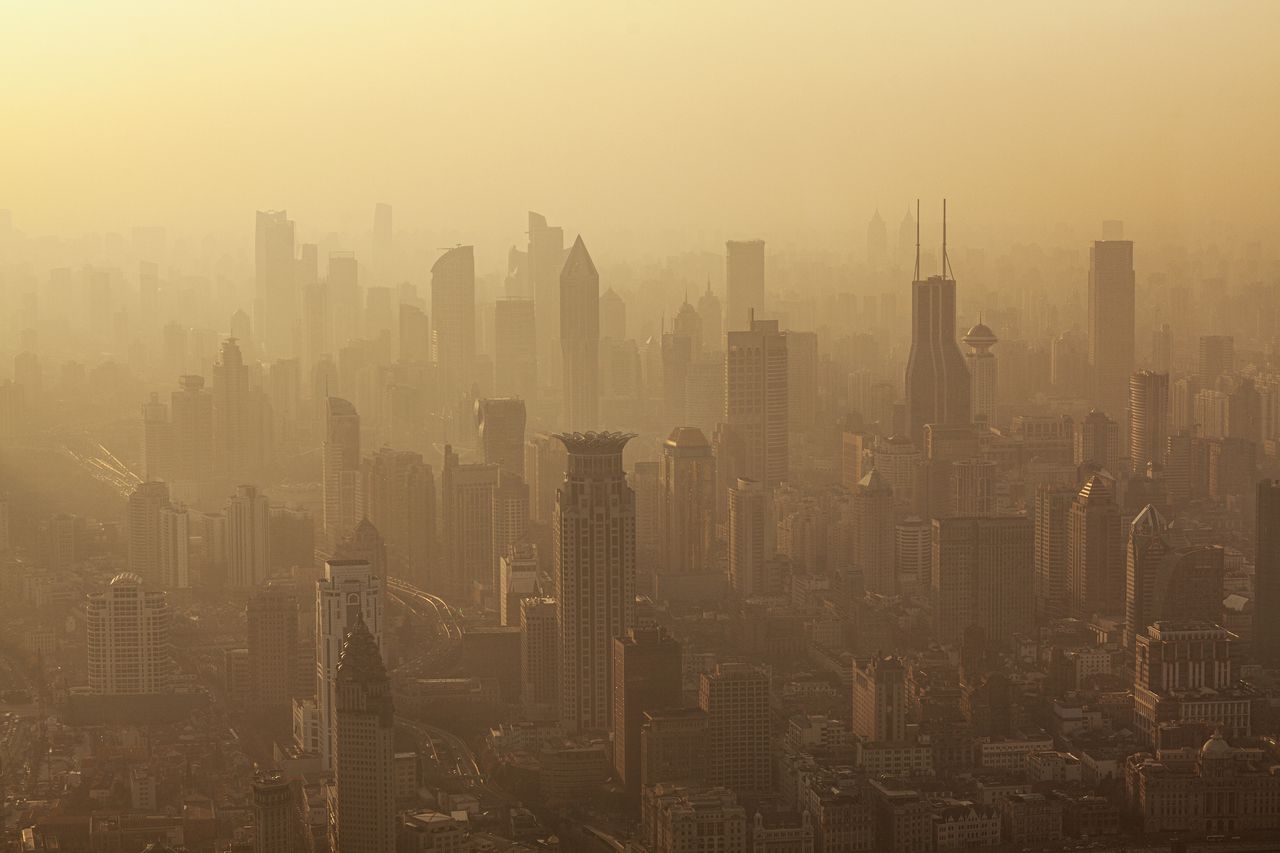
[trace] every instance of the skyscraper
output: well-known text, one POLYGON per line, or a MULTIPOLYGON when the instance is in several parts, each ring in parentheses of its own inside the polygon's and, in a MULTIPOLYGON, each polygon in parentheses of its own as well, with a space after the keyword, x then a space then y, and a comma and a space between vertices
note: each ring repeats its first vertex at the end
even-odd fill
POLYGON ((1037 486, 1034 505, 1034 555, 1037 616, 1043 620, 1067 617, 1069 611, 1068 594, 1067 532, 1069 511, 1077 492, 1074 487, 1044 483, 1037 486))
POLYGON ((912 340, 905 377, 907 433, 918 446, 923 446, 924 425, 931 424, 948 427, 966 427, 972 422, 970 375, 956 341, 956 282, 946 276, 949 271, 945 241, 945 206, 944 202, 943 274, 919 280, 919 244, 917 230, 916 271, 917 278, 912 285, 912 340))
POLYGON ((384 579, 374 575, 368 562, 361 560, 329 560, 325 562, 323 578, 316 582, 316 659, 315 664, 316 686, 316 704, 319 718, 321 767, 332 772, 334 765, 334 739, 338 665, 345 638, 359 623, 363 624, 380 650, 382 644, 383 628, 383 597, 384 579))
POLYGON ((1263 480, 1257 483, 1256 510, 1255 589, 1253 643, 1258 659, 1270 665, 1280 662, 1280 620, 1273 615, 1280 612, 1280 480, 1263 480))
POLYGON ((161 512, 169 506, 169 490, 165 483, 152 481, 139 484, 129 496, 127 508, 127 526, 129 571, 141 577, 145 583, 160 588, 164 574, 161 561, 161 512))
POLYGON ((498 465, 503 471, 518 477, 524 478, 524 463, 526 409, 524 401, 517 398, 483 398, 476 401, 476 417, 484 463, 498 465))
POLYGON ((707 714, 709 743, 708 785, 729 787, 738 794, 763 793, 772 788, 770 741, 769 677, 764 670, 747 663, 721 663, 713 671, 700 674, 699 707, 707 714))
POLYGON ((853 487, 852 510, 853 534, 853 567, 861 572, 866 590, 891 597, 898 592, 895 571, 895 508, 892 489, 884 478, 874 468, 853 487))
POLYGON ((596 428, 599 417, 599 275, 580 234, 572 246, 560 274, 560 335, 563 363, 564 422, 567 429, 578 433, 596 428))
POLYGON ((1126 554, 1126 583, 1124 640, 1126 649, 1134 648, 1137 637, 1145 633, 1148 626, 1160 621, 1171 622, 1199 621, 1219 624, 1222 620, 1224 550, 1219 546, 1192 546, 1180 531, 1173 529, 1154 506, 1149 505, 1130 523, 1126 554))
POLYGON ((495 305, 494 376, 495 381, 494 390, 497 395, 520 397, 529 401, 537 400, 538 374, 536 307, 533 299, 499 299, 495 305))
POLYGON ((709 442, 700 430, 690 427, 680 427, 672 431, 663 446, 659 531, 662 557, 658 569, 665 574, 686 574, 710 571, 715 522, 715 462, 709 442))
POLYGON ((530 211, 528 215, 528 258, 530 277, 533 283, 534 309, 536 313, 535 331, 538 355, 538 374, 547 382, 558 383, 561 379, 560 324, 561 320, 560 297, 560 277, 564 262, 564 234, 562 226, 549 226, 543 215, 530 211))
POLYGON ((326 403, 325 437, 322 452, 323 530, 328 548, 335 547, 354 527, 360 516, 360 418, 354 406, 344 398, 328 397, 326 403))
POLYGON ((1075 450, 1074 459, 1076 465, 1096 465, 1114 474, 1120 474, 1120 425, 1103 413, 1095 409, 1081 419, 1080 428, 1075 435, 1075 450))
POLYGON ((521 701, 529 716, 556 719, 560 705, 559 674, 560 663, 558 646, 557 607, 555 599, 550 597, 524 598, 520 603, 521 655, 521 701))
POLYGON ((1212 387, 1219 377, 1233 375, 1235 367, 1234 337, 1226 335, 1209 335, 1199 337, 1199 342, 1196 378, 1202 387, 1212 387))
POLYGON ((751 329, 752 316, 763 314, 765 306, 764 257, 764 240, 745 241, 727 241, 726 246, 726 281, 728 314, 725 323, 726 331, 747 331, 751 329))
POLYGON ((1094 401, 1105 410, 1116 412, 1123 410, 1128 378, 1134 369, 1135 275, 1133 265, 1133 242, 1123 240, 1103 240, 1094 242, 1090 252, 1088 323, 1089 361, 1092 374, 1094 401))
POLYGON ((616 775, 623 783, 630 797, 639 798, 641 777, 640 746, 641 729, 646 711, 678 707, 682 700, 682 660, 680 644, 660 628, 647 629, 630 629, 625 636, 613 640, 613 764, 616 775))
POLYGON ((787 479, 789 472, 789 438, 788 361, 786 337, 778 331, 778 322, 750 319, 746 331, 729 331, 726 361, 726 422, 741 439, 745 450, 744 465, 738 476, 760 481, 770 488, 787 479))
POLYGON ((934 602, 935 631, 939 643, 957 643, 969 628, 979 626, 992 643, 1007 647, 1015 635, 1030 630, 1034 624, 1033 585, 1033 527, 1031 519, 1025 516, 933 519, 932 591, 934 602))
POLYGON ((1168 441, 1170 404, 1168 375, 1145 370, 1132 373, 1129 383, 1129 454, 1133 472, 1144 475, 1149 465, 1153 464, 1158 468, 1163 466, 1164 456, 1168 441))
POLYGON ((362 489, 361 493, 363 513, 377 528, 387 543, 392 574, 423 585, 431 580, 429 574, 436 556, 436 497, 433 471, 419 453, 383 447, 362 461, 362 489))
POLYGON ((950 495, 951 514, 960 517, 984 517, 994 515, 996 510, 996 491, 997 463, 991 460, 976 458, 957 459, 950 463, 950 495))
POLYGON ((285 210, 273 211, 257 211, 255 235, 255 312, 262 345, 271 353, 287 356, 292 354, 292 341, 293 324, 297 311, 297 290, 295 276, 295 233, 293 221, 289 220, 285 210))
POLYGON ((396 849, 395 753, 394 712, 390 681, 381 655, 379 642, 358 615, 343 642, 335 674, 335 697, 332 739, 334 746, 334 792, 331 807, 331 849, 336 853, 382 853, 396 849))
POLYGON ((557 495, 554 529, 555 577, 560 656, 561 723, 569 731, 604 731, 612 723, 612 643, 634 625, 635 567, 635 494, 627 483, 622 465, 622 451, 631 435, 619 433, 559 434, 569 454, 564 483, 557 495))
POLYGON ((971 380, 971 408, 973 420, 991 426, 995 426, 998 397, 998 365, 996 356, 991 352, 991 348, 998 343, 998 339, 989 327, 981 322, 968 330, 963 339, 971 351, 965 355, 971 380))
POLYGON ((191 587, 190 565, 190 546, 189 513, 185 506, 168 504, 159 511, 159 585, 165 589, 181 589, 191 587))
POLYGON ((268 713, 287 720, 290 710, 298 652, 299 604, 291 589, 274 581, 255 593, 248 602, 246 614, 250 693, 254 706, 268 713))
POLYGON ((702 340, 704 349, 713 353, 723 352, 725 344, 724 339, 724 323, 723 310, 720 300, 711 290, 710 281, 708 276, 706 291, 698 298, 697 311, 701 319, 702 331, 702 340))
POLYGON ((214 468, 214 419, 212 394, 204 388, 203 376, 185 375, 179 378, 180 390, 171 393, 171 423, 175 482, 189 483, 203 481, 212 476, 214 468))
POLYGON ((869 742, 902 742, 906 740, 907 702, 905 682, 906 668, 900 659, 887 656, 853 662, 853 684, 852 731, 855 736, 869 742))
POLYGON ((739 597, 745 598, 768 590, 765 578, 767 561, 772 557, 770 513, 770 495, 759 482, 740 478, 734 487, 729 490, 728 527, 728 568, 730 585, 739 597))
POLYGON ((264 415, 264 403, 261 392, 250 388, 248 370, 235 338, 229 338, 222 343, 219 360, 213 367, 212 395, 213 399, 215 458, 220 471, 233 474, 242 473, 263 464, 266 454, 263 419, 264 415))
POLYGON ((131 573, 121 573, 113 578, 105 590, 89 594, 85 611, 89 686, 92 692, 99 695, 152 694, 167 692, 172 686, 171 612, 164 592, 145 588, 142 579, 131 573))
POLYGON ((458 246, 447 251, 432 265, 431 316, 433 332, 432 347, 443 398, 449 404, 470 388, 476 359, 476 344, 475 271, 473 246, 458 246))
POLYGON ((500 562, 528 539, 530 504, 529 489, 521 476, 499 469, 497 484, 493 487, 492 508, 492 540, 491 553, 494 564, 490 587, 499 597, 505 593, 500 580, 500 562))
POLYGON ((267 497, 259 493, 254 485, 240 485, 226 506, 226 532, 227 584, 230 588, 244 590, 255 588, 265 583, 270 574, 270 509, 267 497))
POLYGON ((1120 510, 1107 479, 1097 474, 1090 477, 1074 499, 1068 515, 1067 557, 1068 561, 1068 591, 1071 613, 1074 617, 1087 619, 1098 613, 1119 615, 1124 596, 1123 544, 1121 538, 1120 510))
POLYGON ((626 302, 610 287, 599 297, 600 335, 601 339, 626 340, 626 302))
POLYGON ((441 524, 444 565, 449 576, 442 579, 455 594, 469 592, 475 582, 490 588, 496 571, 496 559, 493 553, 494 495, 499 483, 499 467, 495 464, 461 464, 451 446, 446 444, 441 480, 441 524))

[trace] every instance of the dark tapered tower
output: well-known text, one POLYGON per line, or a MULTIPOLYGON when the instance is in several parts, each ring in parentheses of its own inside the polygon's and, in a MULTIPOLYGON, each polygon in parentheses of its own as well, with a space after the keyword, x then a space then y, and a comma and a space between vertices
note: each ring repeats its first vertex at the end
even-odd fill
POLYGON ((912 342, 905 378, 908 432, 918 448, 923 446, 923 433, 926 423, 962 427, 971 425, 970 376, 956 339, 956 283, 951 277, 945 242, 945 205, 944 201, 944 235, 941 274, 920 281, 918 229, 917 216, 917 244, 916 279, 912 285, 912 342))

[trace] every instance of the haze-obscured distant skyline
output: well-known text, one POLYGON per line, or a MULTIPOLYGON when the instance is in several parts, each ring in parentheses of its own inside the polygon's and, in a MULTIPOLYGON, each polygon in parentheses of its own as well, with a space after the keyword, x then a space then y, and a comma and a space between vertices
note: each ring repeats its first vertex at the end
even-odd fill
POLYGON ((506 245, 522 240, 524 210, 534 208, 616 252, 648 253, 656 240, 671 252, 740 235, 838 250, 841 240, 860 250, 868 217, 878 208, 893 234, 911 198, 926 198, 926 235, 938 217, 931 200, 950 196, 956 243, 1051 238, 1060 222, 1069 235, 1093 239, 1103 218, 1123 218, 1133 233, 1197 241, 1210 221, 1252 236, 1280 224, 1275 140, 1280 134, 1280 8, 1272 3, 923 4, 910 6, 833 3, 467 4, 158 3, 10 2, 0 8, 0 65, 7 130, 0 138, 0 203, 27 234, 117 231, 156 223, 179 233, 250 234, 252 209, 285 208, 306 228, 363 233, 379 200, 395 206, 397 226, 478 245, 482 268, 500 264, 506 245))

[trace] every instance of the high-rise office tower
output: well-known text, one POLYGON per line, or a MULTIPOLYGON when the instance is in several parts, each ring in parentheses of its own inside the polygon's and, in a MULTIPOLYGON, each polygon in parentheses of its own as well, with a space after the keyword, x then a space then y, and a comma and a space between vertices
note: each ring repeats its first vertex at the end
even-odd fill
POLYGON ((1081 421, 1080 429, 1074 435, 1074 463, 1078 466, 1092 464, 1117 475, 1121 457, 1119 424, 1103 412, 1095 409, 1089 412, 1081 421))
POLYGON ((691 303, 686 298, 678 310, 672 322, 672 333, 676 335, 690 340, 691 358, 697 358, 703 351, 704 347, 702 337, 703 333, 701 316, 691 303))
POLYGON ((295 273, 295 231, 293 221, 289 220, 286 211, 257 211, 255 242, 255 313, 260 331, 261 344, 271 353, 291 356, 293 344, 293 325, 297 312, 297 289, 295 273))
POLYGON ((995 427, 998 396, 998 364, 996 356, 990 350, 999 341, 990 328, 981 322, 968 330, 963 339, 964 343, 970 347, 970 352, 965 354, 971 381, 971 409, 973 421, 995 427))
POLYGON ((258 493, 257 488, 251 485, 240 485, 226 505, 226 533, 227 585, 233 589, 251 589, 263 585, 270 575, 270 543, 269 502, 266 496, 258 493))
POLYGON ((967 458, 950 462, 950 502, 951 514, 958 517, 983 517, 995 515, 996 494, 997 462, 976 458, 967 458))
POLYGON ((690 337, 670 333, 662 334, 661 347, 663 407, 662 412, 664 420, 669 423, 685 423, 687 418, 687 385, 689 370, 693 355, 692 341, 690 337))
POLYGON ((1008 646, 1015 635, 1031 630, 1034 624, 1033 521, 1024 515, 999 517, 933 519, 932 593, 934 601, 935 633, 941 643, 957 643, 969 627, 981 627, 992 644, 1008 646))
POLYGON ((431 361, 431 329, 429 317, 421 307, 402 302, 399 307, 399 356, 401 361, 422 364, 431 361))
POLYGON ((738 476, 760 481, 770 488, 787 479, 789 472, 789 419, 787 339, 778 331, 778 322, 750 319, 746 331, 730 331, 727 337, 725 421, 741 439, 745 450, 743 468, 738 476))
POLYGON ((160 509, 158 518, 159 526, 159 585, 165 589, 184 589, 191 586, 190 562, 190 519, 188 511, 185 506, 169 504, 160 509))
POLYGON ((789 416, 789 430, 800 431, 811 429, 816 421, 818 409, 818 379, 819 363, 818 336, 816 332, 795 331, 789 330, 784 333, 786 340, 788 371, 787 385, 789 416))
POLYGON ((384 579, 373 574, 372 567, 364 560, 329 560, 325 563, 323 576, 316 584, 316 656, 315 665, 316 687, 316 704, 319 718, 321 765, 327 771, 333 771, 333 733, 335 728, 334 713, 337 697, 337 669, 345 637, 360 623, 364 624, 378 647, 382 647, 383 625, 383 597, 384 579))
POLYGON ((497 483, 493 490, 492 507, 492 541, 491 552, 494 563, 492 578, 488 585, 499 596, 504 594, 500 578, 500 567, 502 559, 512 554, 515 549, 527 542, 528 536, 530 504, 529 489, 522 477, 499 469, 497 483))
POLYGON ((447 251, 432 265, 431 304, 431 317, 433 332, 432 347, 443 399, 450 403, 469 389, 472 381, 476 357, 476 306, 474 253, 472 246, 458 246, 447 251))
POLYGON ((174 463, 173 480, 184 483, 204 481, 212 476, 214 468, 214 429, 213 396, 204 386, 204 377, 193 375, 180 376, 180 390, 171 393, 171 423, 174 463))
POLYGON ((1273 615, 1280 612, 1280 480, 1260 480, 1257 485, 1256 497, 1255 592, 1253 630, 1253 647, 1259 660, 1269 665, 1280 663, 1280 620, 1273 615))
POLYGON ((365 623, 357 617, 342 646, 335 674, 335 697, 332 736, 334 747, 334 791, 331 806, 331 850, 335 853, 382 853, 396 849, 395 751, 394 711, 390 680, 381 656, 379 643, 365 623))
POLYGON ((1095 241, 1090 251, 1088 323, 1089 359, 1094 390, 1093 399, 1103 409, 1117 413, 1124 408, 1128 378, 1134 369, 1135 277, 1133 262, 1133 242, 1124 240, 1095 241))
POLYGON ((326 401, 325 435, 322 452, 323 531, 328 548, 332 548, 353 530, 360 517, 360 417, 353 405, 345 399, 330 396, 326 401))
POLYGON ((892 489, 884 478, 874 468, 853 487, 852 508, 853 536, 853 567, 861 572, 866 590, 891 597, 898 593, 895 569, 896 511, 892 489))
POLYGON ((172 426, 170 421, 168 406, 161 401, 157 392, 153 392, 148 402, 142 405, 143 429, 143 458, 144 476, 149 480, 167 481, 174 476, 174 452, 172 426))
POLYGON ((892 489, 895 500, 900 507, 911 507, 915 505, 917 493, 917 483, 920 472, 921 454, 919 449, 907 436, 898 435, 887 437, 877 437, 872 452, 872 465, 886 481, 892 489))
POLYGON ((713 353, 723 352, 725 344, 724 339, 724 321, 723 310, 720 300, 711 290, 709 276, 706 289, 699 299, 696 309, 701 319, 702 333, 702 340, 704 349, 713 353))
POLYGON ((744 598, 766 591, 766 563, 772 557, 770 495, 760 482, 740 478, 734 487, 729 490, 728 525, 728 569, 730 585, 739 597, 744 598))
POLYGON ((160 587, 162 582, 160 519, 161 511, 169 506, 169 490, 165 483, 152 481, 139 484, 129 496, 127 507, 127 526, 129 571, 141 577, 143 581, 155 587, 160 587))
POLYGON ((906 668, 900 659, 887 656, 853 662, 852 731, 855 736, 869 742, 902 742, 906 740, 907 700, 905 683, 906 668))
POLYGON ((680 644, 661 628, 630 629, 625 636, 613 640, 613 768, 632 800, 639 797, 641 776, 640 747, 641 730, 645 712, 681 706, 682 698, 682 652, 680 644))
POLYGON ((535 546, 529 543, 522 543, 510 549, 499 558, 499 577, 498 592, 499 624, 504 627, 520 627, 521 602, 527 598, 538 597, 541 592, 538 573, 538 560, 535 546))
POLYGON ((1105 477, 1096 474, 1090 477, 1074 499, 1068 515, 1067 557, 1068 561, 1068 595, 1071 614, 1078 618, 1089 619, 1096 613, 1119 615, 1123 600, 1124 574, 1120 511, 1111 486, 1105 477))
POLYGON ((173 661, 170 635, 171 613, 164 591, 147 589, 136 574, 122 573, 114 577, 106 589, 88 594, 85 614, 87 642, 89 687, 93 693, 101 695, 129 695, 165 693, 172 687, 173 661))
POLYGON ((926 592, 930 589, 932 557, 932 525, 920 516, 909 515, 895 525, 895 582, 898 593, 917 593, 926 592))
POLYGON ((1163 466, 1169 430, 1169 414, 1170 408, 1168 375, 1145 370, 1132 373, 1129 383, 1129 455, 1133 471, 1144 475, 1149 465, 1163 466))
POLYGON ((1181 532, 1171 527, 1154 506, 1148 505, 1129 526, 1126 554, 1126 583, 1124 640, 1126 649, 1133 649, 1137 639, 1152 623, 1197 621, 1220 623, 1222 619, 1224 552, 1220 546, 1193 546, 1181 532))
POLYGON ((213 398, 215 457, 220 471, 231 473, 245 472, 262 462, 263 440, 262 407, 259 395, 249 387, 248 367, 244 363, 241 351, 234 337, 222 342, 219 360, 213 367, 212 394, 213 398))
POLYGON ((700 786, 705 782, 708 756, 708 723, 706 714, 698 708, 671 707, 644 712, 640 737, 640 784, 642 790, 659 783, 700 786))
POLYGON ((518 477, 524 478, 526 409, 524 401, 517 398, 482 398, 475 402, 476 419, 484 463, 497 465, 505 472, 518 477))
POLYGON ((501 299, 495 303, 494 378, 494 392, 499 395, 519 397, 531 401, 537 399, 538 377, 536 307, 534 301, 529 299, 501 299))
POLYGON ((769 675, 763 670, 747 663, 721 663, 713 671, 700 674, 699 707, 708 717, 709 760, 707 770, 707 784, 727 787, 740 794, 768 792, 772 787, 770 741, 769 675))
POLYGON ((1226 335, 1200 336, 1199 342, 1196 378, 1202 387, 1212 387, 1220 377, 1233 375, 1235 368, 1234 337, 1226 335))
POLYGON ((631 436, 619 432, 558 435, 569 453, 564 483, 558 492, 554 528, 555 577, 560 656, 561 723, 569 732, 604 731, 612 723, 612 643, 634 625, 636 496, 626 481, 622 465, 622 450, 631 436))
POLYGON ((970 380, 968 369, 956 341, 956 282, 946 276, 949 271, 945 242, 945 213, 944 209, 943 274, 919 280, 919 244, 917 231, 916 278, 912 285, 912 340, 905 377, 907 433, 918 446, 923 446, 924 426, 928 424, 950 427, 967 427, 972 420, 970 380))
POLYGON ((325 284, 327 291, 327 302, 330 313, 329 328, 332 334, 330 345, 334 352, 339 351, 352 340, 358 338, 362 326, 363 302, 359 281, 359 265, 353 252, 330 252, 327 278, 325 284))
POLYGON ((446 444, 441 480, 441 524, 444 566, 451 575, 445 579, 454 594, 470 590, 475 582, 491 587, 496 565, 493 549, 493 497, 499 483, 499 467, 495 464, 461 464, 451 446, 446 444))
POLYGON ((626 304, 623 299, 611 287, 599 296, 600 339, 626 340, 626 304))
POLYGON ((564 423, 567 429, 578 433, 596 428, 599 416, 599 275, 582 239, 579 235, 570 250, 560 274, 560 336, 563 364, 564 423))
POLYGON ((763 240, 727 241, 726 246, 726 267, 727 313, 725 324, 726 331, 750 331, 753 316, 762 315, 765 307, 764 260, 764 250, 765 244, 763 240))
POLYGON ((557 607, 555 599, 550 597, 523 598, 520 605, 521 651, 521 701, 530 716, 557 718, 560 706, 559 679, 559 665, 557 607))
POLYGON ((436 553, 436 506, 435 483, 432 469, 418 453, 384 448, 362 460, 362 513, 377 527, 387 545, 391 573, 419 584, 427 583, 436 553))
POLYGON ((273 582, 256 592, 249 600, 246 611, 250 695, 254 706, 269 714, 288 720, 298 662, 299 604, 291 589, 285 585, 273 582))
POLYGON ((628 477, 628 482, 635 494, 636 506, 636 532, 637 576, 651 576, 661 568, 663 535, 663 514, 662 475, 661 462, 640 460, 635 462, 631 473, 628 477))
POLYGON ((258 771, 251 786, 254 817, 254 840, 253 853, 301 853, 305 848, 295 843, 295 825, 294 817, 298 812, 292 784, 279 772, 258 771))
POLYGON ((666 574, 685 574, 711 571, 711 551, 714 541, 715 515, 715 462, 709 442, 700 430, 689 426, 674 429, 663 446, 659 533, 662 553, 659 571, 666 574))
POLYGON ((558 383, 561 379, 560 361, 561 357, 560 342, 561 338, 560 277, 564 262, 564 234, 562 226, 549 226, 543 215, 530 211, 528 215, 528 260, 530 277, 533 283, 534 309, 536 313, 535 329, 538 353, 538 372, 545 382, 558 383))
POLYGON ((1067 538, 1068 515, 1077 490, 1071 486, 1043 483, 1036 488, 1034 507, 1034 561, 1037 616, 1042 620, 1067 617, 1069 611, 1068 601, 1067 538))

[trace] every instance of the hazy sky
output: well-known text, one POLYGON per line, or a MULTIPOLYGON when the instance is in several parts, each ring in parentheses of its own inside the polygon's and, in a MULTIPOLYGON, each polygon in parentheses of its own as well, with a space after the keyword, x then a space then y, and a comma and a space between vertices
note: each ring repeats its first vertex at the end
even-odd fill
POLYGON ((0 203, 28 233, 126 229, 134 224, 182 223, 180 230, 252 230, 252 209, 284 207, 305 227, 367 230, 376 200, 394 204, 399 228, 427 228, 498 249, 521 237, 527 207, 571 228, 620 240, 662 239, 677 229, 718 241, 726 234, 815 242, 853 231, 859 244, 868 215, 879 206, 894 233, 909 198, 950 196, 958 242, 989 228, 1032 237, 1058 221, 1093 232, 1102 218, 1124 218, 1132 229, 1199 226, 1204 219, 1277 225, 1280 193, 1280 3, 1137 2, 1107 3, 597 2, 302 3, 0 0, 0 203))

